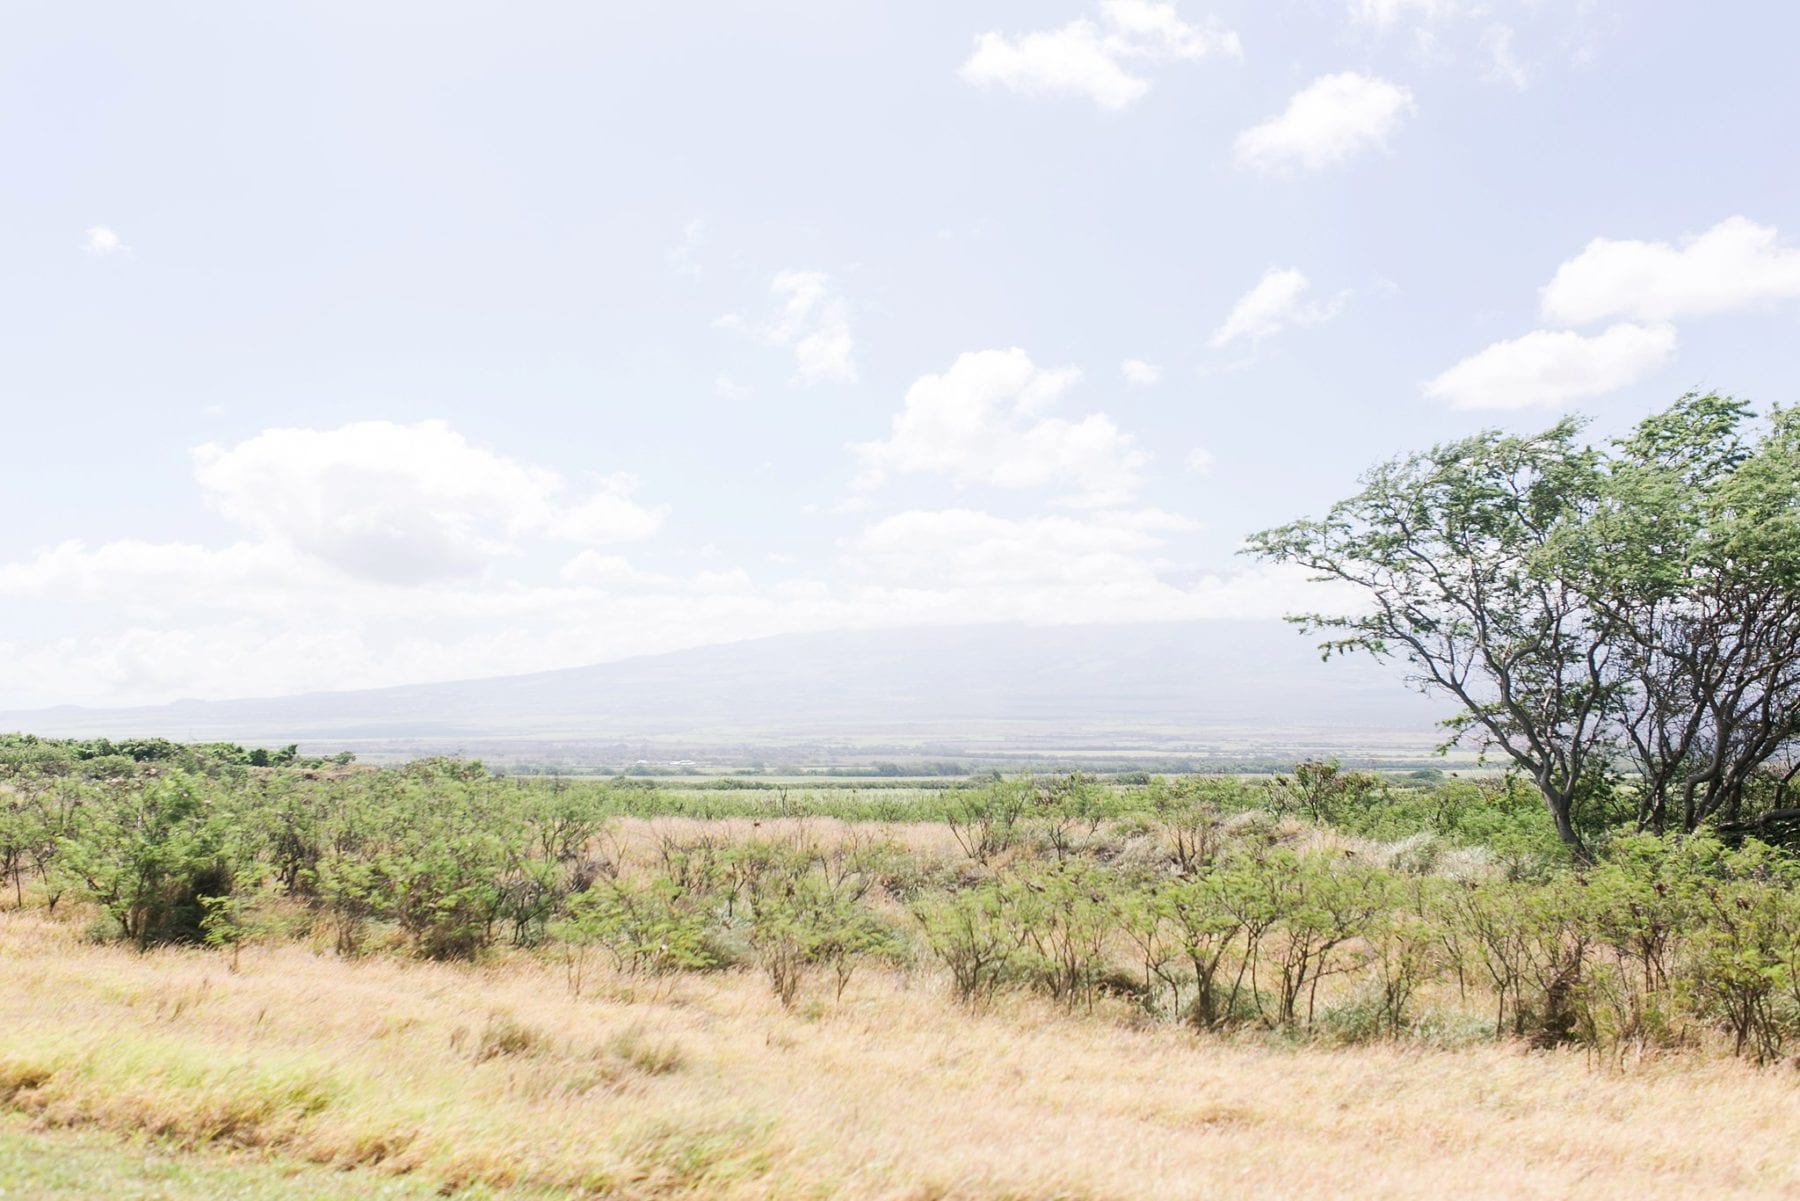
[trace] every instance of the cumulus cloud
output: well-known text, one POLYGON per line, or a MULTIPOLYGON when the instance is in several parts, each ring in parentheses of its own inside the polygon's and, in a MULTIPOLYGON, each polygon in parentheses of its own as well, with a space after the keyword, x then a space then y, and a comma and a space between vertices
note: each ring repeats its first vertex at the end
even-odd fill
POLYGON ((511 553, 521 537, 588 544, 645 538, 659 526, 663 514, 631 499, 635 480, 614 475, 590 493, 572 489, 559 474, 478 448, 440 421, 407 425, 370 420, 330 430, 270 429, 230 447, 209 443, 193 451, 195 477, 212 506, 263 540, 294 548, 353 576, 393 583, 411 583, 473 574, 494 557, 511 553))
MULTIPOLYGON (((654 571, 611 548, 565 539, 642 536, 661 516, 632 502, 628 479, 575 488, 559 473, 472 444, 441 423, 364 422, 332 430, 277 430, 195 452, 196 490, 242 531, 215 544, 121 540, 92 545, 72 541, 0 564, 0 601, 14 619, 0 634, 0 709, 58 703, 120 704, 380 686, 535 671, 780 633, 934 623, 1148 621, 1275 616, 1293 605, 1301 574, 1261 568, 1207 573, 1190 560, 1194 518, 1124 503, 1017 515, 966 507, 909 510, 872 520, 803 572, 768 556, 752 570, 701 551, 702 570, 669 568, 671 548, 657 547, 654 571)), ((1036 368, 1020 351, 971 355, 926 381, 878 470, 899 470, 917 452, 926 470, 1015 487, 1032 480, 1094 500, 1132 481, 1139 453, 1105 421, 1062 422, 1048 413, 1076 383, 1077 372, 1036 368), (978 445, 997 447, 1023 433, 1022 450, 1001 450, 994 470, 932 452, 933 418, 976 432, 978 445), (1066 453, 1069 430, 1103 428, 1099 454, 1066 453), (963 401, 934 409, 934 389, 963 401)))
POLYGON ((927 473, 1005 488, 1057 488, 1066 503, 1089 506, 1113 503, 1134 493, 1146 455, 1105 414, 1092 414, 1077 421, 1039 415, 1081 379, 1074 368, 1039 369, 1022 349, 963 353, 945 373, 923 376, 912 385, 886 439, 855 446, 864 468, 857 485, 864 490, 878 486, 889 473, 927 473))
POLYGON ((1210 336, 1209 343, 1216 350, 1241 339, 1257 342, 1292 326, 1309 326, 1319 324, 1337 315, 1347 296, 1342 294, 1328 301, 1306 301, 1311 282, 1300 270, 1289 268, 1270 268, 1253 288, 1239 299, 1225 320, 1210 336))
POLYGON ((1194 447, 1188 453, 1185 459, 1185 464, 1188 470, 1196 474, 1203 475, 1210 474, 1216 462, 1216 456, 1209 450, 1202 447, 1194 447))
POLYGON ((110 227, 102 226, 94 226, 86 230, 82 245, 84 250, 90 255, 101 257, 129 252, 130 248, 124 244, 118 233, 110 227))
POLYGON ((1164 377, 1163 367, 1140 359, 1126 359, 1121 364, 1121 373, 1128 384, 1135 386, 1153 386, 1159 384, 1164 377))
POLYGON ((1800 248, 1784 242, 1775 226, 1758 224, 1742 216, 1733 216, 1700 233, 1673 243, 1595 238, 1575 257, 1561 264, 1541 294, 1541 308, 1546 319, 1567 324, 1583 324, 1616 318, 1652 322, 1737 311, 1800 298, 1800 248))
POLYGON ((1312 172, 1341 164, 1365 150, 1386 147, 1394 131, 1415 109, 1411 90, 1379 78, 1351 71, 1321 77, 1292 97, 1282 113, 1239 134, 1234 147, 1238 163, 1264 172, 1280 172, 1298 168, 1312 172))
POLYGON ((1215 55, 1241 56, 1241 44, 1236 34, 1211 26, 1195 26, 1181 18, 1174 3, 1157 3, 1150 0, 1101 0, 1098 22, 1084 17, 1054 29, 1011 36, 994 30, 977 36, 975 50, 959 69, 963 80, 980 86, 1000 86, 1027 96, 1069 95, 1084 98, 1112 112, 1129 107, 1149 91, 1152 81, 1140 72, 1144 67, 1165 62, 1203 59, 1215 55))
POLYGON ((1460 362, 1423 385, 1426 395, 1465 409, 1508 409, 1561 404, 1603 394, 1634 383, 1668 361, 1677 344, 1674 326, 1619 323, 1592 337, 1571 331, 1535 331, 1513 340, 1497 342, 1460 362))
POLYGON ((1800 297, 1800 249, 1784 242, 1777 229, 1736 215, 1675 243, 1595 238, 1576 256, 1562 263, 1540 293, 1540 311, 1548 321, 1577 326, 1615 320, 1600 334, 1542 330, 1491 345, 1427 382, 1426 393, 1465 408, 1507 408, 1560 403, 1599 395, 1632 384, 1669 360, 1677 346, 1676 319, 1760 308, 1800 297))

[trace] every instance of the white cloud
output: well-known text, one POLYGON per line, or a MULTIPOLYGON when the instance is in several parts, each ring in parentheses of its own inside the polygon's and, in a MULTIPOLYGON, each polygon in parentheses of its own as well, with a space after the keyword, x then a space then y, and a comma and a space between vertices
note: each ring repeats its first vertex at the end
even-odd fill
POLYGON ((200 607, 256 605, 304 584, 318 573, 282 547, 268 543, 241 542, 219 548, 183 543, 156 543, 127 538, 91 548, 80 541, 67 541, 25 560, 0 564, 0 597, 52 599, 72 603, 118 601, 129 613, 139 616, 159 616, 200 607))
MULTIPOLYGON (((229 697, 382 686, 537 671, 773 634, 818 630, 1000 621, 1059 623, 1272 618, 1294 607, 1296 590, 1321 591, 1297 571, 1264 567, 1209 574, 1170 560, 1172 541, 1193 523, 1154 511, 1009 519, 971 510, 901 513, 871 527, 843 548, 843 582, 796 576, 760 585, 742 570, 724 568, 680 579, 617 580, 602 566, 599 580, 543 587, 480 581, 399 590, 317 573, 276 592, 209 595, 222 577, 215 572, 189 578, 188 607, 180 612, 104 623, 94 631, 22 641, 0 638, 0 709, 67 702, 114 704, 161 702, 180 696, 229 697)), ((115 560, 95 578, 104 596, 126 596, 141 580, 115 560)), ((156 578, 179 582, 181 572, 162 569, 156 578)))
POLYGON ((855 593, 859 605, 892 614, 895 622, 1022 621, 1045 625, 1091 622, 1270 618, 1294 608, 1296 591, 1307 591, 1322 608, 1341 607, 1343 596, 1307 582, 1304 572, 1268 566, 1220 574, 1197 572, 1171 560, 1172 540, 1197 528, 1193 520, 1157 510, 1117 510, 1093 514, 1008 518, 977 510, 951 509, 902 512, 872 525, 848 546, 847 561, 867 579, 855 593))
POLYGON ((1234 32, 1191 25, 1180 17, 1175 4, 1136 0, 1101 0, 1099 22, 1080 17, 1059 28, 1012 36, 994 30, 977 36, 975 50, 960 68, 961 77, 972 84, 1003 87, 1026 96, 1072 95, 1088 99, 1103 109, 1119 111, 1139 100, 1151 87, 1151 81, 1137 70, 1141 66, 1170 61, 1201 59, 1216 54, 1240 56, 1242 45, 1234 32))
POLYGON ((858 375, 854 360, 855 346, 849 323, 847 303, 835 288, 830 277, 823 272, 792 270, 775 275, 770 290, 781 306, 775 316, 759 331, 764 341, 793 351, 796 368, 794 382, 810 385, 822 382, 855 383, 858 375))
POLYGON ((865 467, 857 486, 866 489, 880 485, 888 472, 940 474, 964 482, 1008 488, 1063 488, 1064 503, 1090 506, 1115 502, 1134 493, 1146 457, 1106 414, 1092 414, 1078 421, 1038 416, 1081 378, 1074 368, 1040 369, 1022 349, 964 353, 944 373, 922 376, 909 389, 887 439, 854 447, 865 467))
POLYGON ((1353 19, 1365 24, 1387 27, 1397 23, 1404 17, 1412 15, 1420 19, 1433 20, 1449 14, 1455 8, 1451 0, 1349 0, 1348 6, 1353 19))
POLYGON ((1800 298, 1800 248, 1783 242, 1775 226, 1760 225, 1742 216, 1732 216, 1700 234, 1684 237, 1678 244, 1595 238, 1574 258, 1562 263, 1540 296, 1545 318, 1570 325, 1616 318, 1653 322, 1723 313, 1800 298))
POLYGON ((606 588, 617 587, 641 588, 666 585, 672 582, 671 577, 657 573, 641 571, 622 556, 604 554, 590 547, 581 551, 564 563, 558 573, 560 579, 568 583, 606 588))
MULTIPOLYGON (((229 448, 205 448, 195 456, 201 489, 252 536, 217 546, 123 540, 92 547, 72 542, 0 566, 0 600, 15 617, 42 610, 43 622, 12 622, 0 639, 0 708, 69 702, 119 704, 369 687, 535 671, 780 633, 995 620, 1051 624, 1271 617, 1292 606, 1300 574, 1263 568, 1212 575, 1183 562, 1184 539, 1199 527, 1192 518, 1155 509, 1109 508, 1009 517, 969 508, 904 511, 867 524, 813 573, 766 578, 788 562, 769 555, 755 574, 702 549, 703 570, 671 575, 590 545, 558 563, 550 554, 557 538, 594 519, 589 502, 552 472, 475 448, 437 422, 405 427, 370 421, 332 431, 274 430, 229 448), (458 571, 391 570, 362 570, 403 531, 458 571), (515 544, 525 553, 463 572, 475 557, 515 544), (321 557, 352 570, 321 570, 321 557)), ((965 357, 939 381, 966 388, 970 371, 1012 369, 1002 386, 1008 418, 1029 431, 1074 382, 1074 372, 1038 370, 1014 351, 965 357)), ((626 483, 609 480, 599 496, 619 496, 626 483)))
POLYGON ((372 420, 330 430, 270 429, 230 448, 211 443, 194 450, 195 476, 214 508, 263 539, 306 553, 353 576, 392 583, 408 583, 473 574, 494 557, 515 552, 514 542, 523 537, 590 543, 635 540, 654 532, 663 514, 629 499, 636 482, 627 476, 613 476, 588 495, 576 494, 556 472, 518 462, 474 446, 442 422, 430 421, 408 426, 372 420))
POLYGON ((1126 359, 1121 364, 1121 373, 1128 384, 1135 386, 1153 386, 1158 384, 1165 378, 1162 366, 1139 359, 1126 359))
POLYGON ((101 257, 121 253, 129 254, 130 248, 124 244, 116 231, 107 226, 94 226, 85 231, 82 247, 88 254, 101 257))
POLYGON ((1677 338, 1674 326, 1619 323, 1592 337, 1569 331, 1535 331, 1513 340, 1497 342, 1455 365, 1423 385, 1426 395, 1464 409, 1508 409, 1561 404, 1610 392, 1632 384, 1666 362, 1675 350, 1677 338))
POLYGON ((750 399, 754 394, 754 389, 746 385, 739 385, 731 376, 722 373, 716 377, 714 384, 714 393, 718 398, 733 402, 740 402, 750 399))
POLYGON ((704 595, 753 595, 756 591, 755 583, 747 571, 740 568, 700 571, 689 581, 688 587, 695 592, 704 595))
MULTIPOLYGON (((785 270, 773 276, 769 289, 778 306, 773 314, 758 325, 731 311, 712 320, 711 327, 748 334, 764 343, 792 351, 796 370, 790 382, 809 385, 824 382, 855 383, 858 378, 848 305, 828 274, 813 270, 785 270)), ((744 388, 741 395, 732 394, 739 386, 722 374, 715 383, 715 392, 726 399, 747 399, 750 393, 744 388)))
POLYGON ((1201 447, 1194 447, 1188 453, 1185 459, 1185 464, 1188 470, 1196 474, 1203 475, 1210 474, 1216 462, 1216 457, 1211 451, 1201 447))
POLYGON ((1461 75, 1479 74, 1486 82, 1506 84, 1522 91, 1530 86, 1556 61, 1579 66, 1591 62, 1604 38, 1616 27, 1619 6, 1600 0, 1547 3, 1542 0, 1347 0, 1351 20, 1383 37, 1398 31, 1411 41, 1411 59, 1422 68, 1456 67, 1461 75))
POLYGON ((1527 89, 1532 81, 1532 71, 1517 58, 1514 48, 1515 36, 1512 27, 1502 24, 1490 25, 1484 32, 1481 43, 1489 58, 1489 69, 1486 78, 1491 81, 1508 83, 1520 90, 1527 89))
POLYGON ((1153 61, 1180 60, 1195 61, 1219 54, 1235 57, 1242 55, 1241 41, 1234 32, 1221 29, 1209 22, 1205 27, 1194 26, 1181 18, 1175 3, 1151 0, 1099 0, 1103 22, 1113 31, 1116 52, 1123 56, 1143 58, 1153 61))
POLYGON ((85 630, 17 641, 17 624, 0 641, 0 708, 69 702, 112 704, 160 702, 179 696, 248 696, 389 685, 534 671, 779 633, 937 623, 1023 621, 1041 624, 1273 617, 1292 607, 1304 574, 1263 568, 1212 575, 1181 563, 1176 541, 1197 527, 1192 519, 1152 509, 1005 517, 970 509, 903 512, 875 522, 847 541, 829 577, 792 576, 766 582, 724 563, 684 578, 644 571, 619 556, 584 550, 563 564, 552 585, 482 575, 403 587, 322 571, 275 542, 209 547, 121 542, 90 549, 72 544, 22 562, 0 564, 0 598, 100 616, 85 630))
POLYGON ((1247 339, 1254 343, 1292 326, 1311 326, 1332 319, 1341 309, 1348 294, 1341 294, 1329 301, 1307 303, 1304 298, 1310 287, 1308 278, 1298 269, 1270 268, 1253 288, 1238 300, 1225 320, 1210 336, 1209 343, 1216 350, 1240 339, 1247 339))
POLYGON ((1321 77, 1291 98, 1285 110, 1278 116, 1244 131, 1234 144, 1239 163, 1263 171, 1283 171, 1296 167, 1308 170, 1321 170, 1341 163, 1367 149, 1385 146, 1403 119, 1416 110, 1410 90, 1379 78, 1350 71, 1321 77))
POLYGON ((1157 564, 1143 556, 1162 547, 1168 535, 1197 529, 1194 521, 1157 510, 1113 511, 1079 516, 1054 515, 1015 519, 969 509, 906 512, 882 519, 864 530, 851 545, 853 562, 868 574, 920 588, 945 589, 1069 585, 1098 581, 1154 581, 1157 564))
POLYGON ((558 477, 548 495, 515 516, 511 532, 573 543, 611 543, 642 540, 660 528, 666 509, 645 507, 632 498, 639 486, 639 479, 628 473, 616 473, 601 480, 597 490, 580 499, 567 494, 558 477))
POLYGON ((1028 96, 1071 94, 1085 97, 1106 110, 1123 110, 1149 91, 1150 81, 1127 70, 1106 46, 1104 36, 1092 22, 1080 19, 1054 31, 1032 33, 1013 38, 993 30, 978 37, 975 50, 959 69, 963 79, 977 85, 999 85, 1028 96))

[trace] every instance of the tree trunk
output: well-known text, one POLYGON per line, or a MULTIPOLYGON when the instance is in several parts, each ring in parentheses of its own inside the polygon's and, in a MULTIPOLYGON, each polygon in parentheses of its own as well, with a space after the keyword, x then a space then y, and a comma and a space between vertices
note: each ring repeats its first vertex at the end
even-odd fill
POLYGON ((1555 826, 1558 837, 1577 863, 1584 864, 1591 862, 1590 854, 1572 824, 1570 797, 1540 782, 1539 787, 1555 826))

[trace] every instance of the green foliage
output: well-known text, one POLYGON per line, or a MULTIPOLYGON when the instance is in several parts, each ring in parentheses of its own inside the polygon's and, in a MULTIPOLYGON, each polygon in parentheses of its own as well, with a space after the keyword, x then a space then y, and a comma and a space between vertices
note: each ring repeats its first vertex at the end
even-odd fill
POLYGON ((886 858, 881 847, 857 842, 825 853, 809 845, 750 843, 736 857, 751 867, 737 876, 748 915, 748 939, 757 962, 768 975, 774 993, 784 1006, 791 1006, 803 981, 815 968, 831 971, 836 995, 840 1000, 857 966, 865 956, 897 953, 895 933, 862 903, 878 879, 886 858))
POLYGON ((1151 984, 1153 1005, 1159 1011, 1207 1030, 1224 1026, 1239 1013, 1237 1005, 1248 963, 1246 924, 1238 912, 1226 904, 1225 877, 1219 873, 1185 873, 1131 894, 1123 908, 1122 929, 1139 955, 1145 979, 1151 984))
MULTIPOLYGON (((1502 753, 1535 787, 1564 846, 1587 859, 1594 832, 1624 821, 1643 829, 1694 832, 1710 821, 1741 825, 1771 763, 1782 765, 1776 798, 1800 768, 1800 466, 1800 412, 1777 408, 1757 430, 1748 404, 1715 394, 1688 394, 1604 449, 1581 443, 1579 423, 1567 419, 1532 437, 1489 431, 1378 466, 1322 519, 1299 521, 1252 536, 1250 552, 1274 561, 1296 563, 1359 593, 1365 603, 1356 613, 1314 613, 1292 619, 1327 636, 1325 654, 1358 651, 1405 662, 1415 685, 1458 702, 1451 738, 1471 735, 1502 753), (1633 768, 1626 790, 1612 778, 1620 762, 1633 768)), ((1294 793, 1310 806, 1332 796, 1332 778, 1296 779, 1294 793)))
POLYGON ((71 814, 68 826, 58 839, 54 870, 97 902, 140 948, 163 941, 197 941, 204 937, 208 899, 229 896, 235 883, 231 862, 233 822, 231 813, 200 780, 181 772, 150 779, 138 786, 115 784, 95 790, 71 814))
POLYGON ((1532 437, 1489 431, 1376 467, 1364 476, 1362 491, 1334 506, 1322 520, 1304 520, 1251 536, 1250 552, 1276 562, 1292 562, 1361 592, 1370 603, 1354 615, 1316 613, 1294 619, 1308 629, 1327 633, 1326 654, 1354 651, 1402 658, 1419 686, 1454 697, 1463 710, 1451 724, 1454 738, 1470 733, 1499 748, 1536 783, 1562 840, 1579 849, 1572 811, 1580 780, 1603 755, 1604 715, 1617 685, 1595 669, 1615 631, 1586 617, 1582 596, 1547 571, 1548 551, 1565 527, 1596 507, 1603 477, 1599 454, 1579 444, 1579 423, 1566 420, 1532 437))
POLYGON ((577 948, 593 946, 603 949, 616 970, 638 975, 658 975, 682 969, 704 969, 715 965, 707 940, 707 903, 664 877, 643 881, 602 880, 572 898, 566 907, 567 916, 554 928, 559 938, 577 948))
POLYGON ((961 892, 932 894, 914 904, 913 911, 928 949, 948 969, 957 1000, 976 1007, 991 1001, 1000 988, 1012 978, 1014 961, 1021 953, 1023 938, 1005 909, 998 883, 991 880, 961 892))
MULTIPOLYGON (((770 830, 662 820, 680 796, 628 783, 498 779, 467 764, 437 761, 394 770, 197 773, 163 767, 126 777, 17 775, 0 790, 0 895, 47 909, 74 895, 98 909, 97 932, 145 947, 181 940, 235 952, 248 941, 307 935, 345 955, 380 947, 428 958, 477 959, 504 945, 562 963, 577 994, 599 972, 649 982, 687 971, 757 970, 784 1006, 818 985, 841 999, 862 964, 920 962, 942 971, 959 1001, 977 1007, 1014 988, 1081 1011, 1124 1007, 1201 1030, 1270 1030, 1282 1038, 1441 1038, 1457 1024, 1442 1008, 1449 996, 1485 1013, 1490 1035, 1544 1044, 1575 1042, 1611 1054, 1718 1041, 1761 1061, 1791 1052, 1800 1026, 1800 873, 1789 854, 1752 839, 1594 833, 1592 862, 1571 865, 1541 817, 1533 787, 1512 776, 1389 779, 1313 762, 1280 779, 1160 779, 1126 789, 1077 775, 973 784, 909 801, 912 820, 943 823, 943 850, 909 849, 869 825, 783 821, 770 830), (621 832, 614 821, 627 813, 653 819, 621 832)), ((797 814, 819 798, 762 794, 797 814)))
MULTIPOLYGON (((0 734, 0 778, 10 774, 82 775, 94 778, 121 776, 159 768, 174 768, 201 774, 218 774, 244 767, 323 767, 328 761, 322 758, 300 756, 297 744, 279 748, 247 748, 231 742, 180 743, 161 738, 111 739, 51 739, 28 734, 0 734)), ((354 761, 354 756, 346 752, 329 761, 341 766, 354 761)))

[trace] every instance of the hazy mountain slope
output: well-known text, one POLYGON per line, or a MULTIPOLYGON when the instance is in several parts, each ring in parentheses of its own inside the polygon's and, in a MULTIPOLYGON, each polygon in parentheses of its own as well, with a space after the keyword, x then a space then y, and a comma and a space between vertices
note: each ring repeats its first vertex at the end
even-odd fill
POLYGON ((250 740, 463 742, 484 739, 768 745, 841 740, 938 745, 1191 745, 1240 740, 1281 743, 1284 735, 1328 731, 1352 739, 1363 732, 1400 734, 1408 745, 1428 733, 1441 708, 1409 692, 1390 669, 1359 661, 1321 662, 1309 642, 1279 623, 1206 623, 1036 628, 1006 625, 796 635, 756 640, 531 675, 349 692, 107 710, 72 708, 0 715, 0 728, 60 735, 135 734, 250 740))

